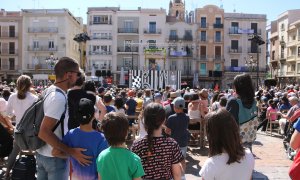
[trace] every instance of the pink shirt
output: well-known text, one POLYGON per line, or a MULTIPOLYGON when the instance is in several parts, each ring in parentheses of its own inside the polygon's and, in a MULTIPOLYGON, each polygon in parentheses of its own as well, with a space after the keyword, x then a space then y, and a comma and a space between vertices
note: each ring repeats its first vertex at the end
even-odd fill
POLYGON ((269 106, 267 109, 267 116, 269 116, 272 121, 273 121, 277 120, 278 116, 277 118, 277 114, 275 114, 277 111, 276 107, 274 110, 273 108, 269 106))

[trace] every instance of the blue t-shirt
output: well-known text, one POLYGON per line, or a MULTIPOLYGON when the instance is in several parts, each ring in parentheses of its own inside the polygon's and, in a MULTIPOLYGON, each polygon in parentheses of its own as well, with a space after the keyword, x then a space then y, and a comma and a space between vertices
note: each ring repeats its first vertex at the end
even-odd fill
POLYGON ((166 126, 170 129, 171 129, 171 137, 178 143, 180 147, 185 147, 188 145, 189 131, 188 133, 189 117, 184 113, 180 113, 176 114, 170 115, 166 122, 166 126))
POLYGON ((106 113, 112 112, 116 112, 116 109, 112 106, 108 105, 107 107, 106 105, 106 110, 107 112, 106 113))
POLYGON ((90 165, 86 166, 81 166, 76 159, 72 158, 73 157, 70 158, 72 165, 72 176, 76 179, 82 179, 97 180, 98 176, 96 164, 96 160, 99 154, 108 147, 108 144, 103 134, 97 131, 87 132, 82 131, 80 128, 76 128, 71 130, 64 136, 63 140, 64 144, 68 145, 70 147, 88 149, 82 153, 88 156, 92 156, 92 162, 90 165))
POLYGON ((299 133, 300 131, 300 119, 299 117, 296 123, 295 122, 293 126, 299 133))
POLYGON ((131 98, 126 101, 126 105, 128 106, 127 113, 127 115, 135 115, 135 109, 136 111, 137 102, 133 99, 131 98))

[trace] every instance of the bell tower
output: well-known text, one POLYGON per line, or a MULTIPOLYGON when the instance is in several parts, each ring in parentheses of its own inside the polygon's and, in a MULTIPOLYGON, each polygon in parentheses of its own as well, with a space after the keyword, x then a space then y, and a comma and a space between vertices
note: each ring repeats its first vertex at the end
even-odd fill
POLYGON ((177 17, 175 18, 179 21, 185 21, 185 2, 182 2, 182 0, 173 0, 173 2, 170 0, 169 7, 169 16, 177 17))

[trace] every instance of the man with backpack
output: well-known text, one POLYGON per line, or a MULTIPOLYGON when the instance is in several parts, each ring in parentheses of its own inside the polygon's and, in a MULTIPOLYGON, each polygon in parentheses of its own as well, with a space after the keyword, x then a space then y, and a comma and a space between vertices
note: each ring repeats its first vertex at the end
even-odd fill
POLYGON ((79 66, 76 60, 72 59, 68 57, 62 57, 56 64, 54 68, 56 79, 55 83, 51 86, 45 91, 44 110, 44 117, 38 134, 39 138, 47 144, 36 150, 37 152, 36 156, 37 162, 37 179, 39 180, 50 179, 48 180, 64 179, 68 179, 68 160, 59 158, 53 156, 51 152, 53 148, 59 149, 60 150, 71 156, 78 161, 81 165, 87 165, 92 162, 88 159, 92 158, 81 153, 86 149, 78 148, 71 148, 62 143, 61 140, 64 134, 68 129, 67 127, 68 111, 66 111, 67 104, 66 91, 74 85, 77 79, 80 75, 79 66), (61 122, 60 119, 65 116, 66 121, 61 122), (57 128, 56 127, 57 123, 60 123, 57 128))

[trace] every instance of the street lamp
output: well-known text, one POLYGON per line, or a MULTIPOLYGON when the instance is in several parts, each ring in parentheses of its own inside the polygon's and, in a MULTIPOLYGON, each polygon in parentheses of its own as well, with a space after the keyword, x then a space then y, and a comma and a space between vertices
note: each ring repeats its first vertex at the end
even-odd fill
POLYGON ((46 57, 45 62, 46 60, 46 64, 50 66, 52 74, 53 74, 54 67, 58 60, 58 58, 55 58, 53 54, 51 54, 50 57, 46 57))
POLYGON ((265 44, 265 40, 264 42, 263 39, 258 35, 254 33, 255 34, 252 34, 248 40, 256 44, 257 61, 256 66, 257 64, 257 70, 256 68, 257 74, 257 92, 259 89, 259 46, 265 44))

